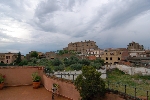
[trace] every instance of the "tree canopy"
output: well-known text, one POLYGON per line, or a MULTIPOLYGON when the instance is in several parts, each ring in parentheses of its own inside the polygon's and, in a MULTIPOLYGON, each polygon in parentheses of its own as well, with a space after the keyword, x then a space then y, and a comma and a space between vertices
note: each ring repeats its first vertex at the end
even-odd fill
POLYGON ((81 74, 76 78, 75 83, 76 88, 79 92, 81 97, 82 97, 82 100, 92 100, 94 97, 100 95, 98 96, 103 96, 105 92, 105 83, 101 77, 100 77, 101 75, 102 74, 97 71, 96 70, 94 67, 88 66, 84 66, 82 69, 82 74, 81 74))
POLYGON ((37 58, 38 57, 38 53, 35 51, 34 50, 31 54, 31 57, 33 57, 37 58))
POLYGON ((18 64, 22 61, 21 59, 21 55, 20 51, 17 55, 16 62, 15 60, 16 64, 18 64))

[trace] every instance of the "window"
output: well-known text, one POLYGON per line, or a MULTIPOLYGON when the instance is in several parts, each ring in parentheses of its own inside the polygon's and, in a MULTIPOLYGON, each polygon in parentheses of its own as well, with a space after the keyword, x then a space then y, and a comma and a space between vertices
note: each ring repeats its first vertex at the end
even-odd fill
POLYGON ((118 59, 119 60, 120 60, 119 56, 118 59))
POLYGON ((110 55, 114 55, 113 51, 112 53, 111 51, 110 55))
POLYGON ((110 60, 112 60, 112 57, 110 57, 110 60))
POLYGON ((108 57, 106 57, 106 60, 108 60, 108 57))

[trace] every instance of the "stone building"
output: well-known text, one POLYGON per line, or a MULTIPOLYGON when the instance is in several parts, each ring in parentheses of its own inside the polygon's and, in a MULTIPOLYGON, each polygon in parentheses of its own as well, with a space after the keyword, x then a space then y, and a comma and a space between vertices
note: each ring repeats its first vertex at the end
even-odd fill
POLYGON ((46 52, 45 55, 46 59, 52 59, 56 58, 56 54, 57 55, 55 52, 49 51, 51 52, 46 52))
POLYGON ((139 43, 136 43, 132 41, 133 42, 128 44, 130 45, 127 45, 127 49, 130 51, 140 51, 144 50, 144 46, 143 45, 139 45, 139 43))
POLYGON ((85 40, 83 43, 83 41, 79 42, 76 42, 72 43, 72 42, 68 44, 68 47, 64 48, 63 49, 63 50, 74 51, 78 53, 85 54, 87 51, 87 49, 98 49, 98 45, 97 47, 96 42, 90 40, 88 41, 85 40))
MULTIPOLYGON (((17 59, 18 53, 13 53, 9 52, 7 53, 0 53, 0 63, 8 64, 15 63, 13 62, 17 59)), ((24 55, 21 55, 21 59, 24 59, 24 55)))
POLYGON ((86 57, 87 56, 95 56, 96 58, 100 58, 104 51, 105 50, 99 49, 95 49, 97 50, 91 49, 87 49, 86 57))
POLYGON ((0 63, 4 63, 5 61, 5 53, 0 53, 0 63))
POLYGON ((121 48, 123 49, 119 48, 117 49, 109 49, 105 50, 103 54, 101 55, 101 59, 104 59, 105 61, 105 63, 114 64, 118 64, 121 60, 123 51, 127 49, 125 48, 121 48))

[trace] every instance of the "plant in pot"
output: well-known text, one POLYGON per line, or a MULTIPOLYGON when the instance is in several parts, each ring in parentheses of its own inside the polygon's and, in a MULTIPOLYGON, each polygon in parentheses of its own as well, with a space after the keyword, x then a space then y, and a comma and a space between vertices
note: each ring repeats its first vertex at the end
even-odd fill
POLYGON ((3 89, 4 85, 5 75, 2 75, 0 72, 0 89, 3 89))
POLYGON ((40 87, 40 85, 41 77, 37 74, 39 73, 36 72, 32 73, 33 86, 34 89, 36 89, 40 87))

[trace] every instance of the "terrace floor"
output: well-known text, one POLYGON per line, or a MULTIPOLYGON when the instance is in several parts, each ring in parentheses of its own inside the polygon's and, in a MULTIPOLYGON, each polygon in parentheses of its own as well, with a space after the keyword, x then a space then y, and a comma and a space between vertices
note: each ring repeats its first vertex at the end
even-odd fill
MULTIPOLYGON (((0 91, 0 100, 52 100, 52 93, 48 91, 42 86, 41 87, 37 89, 33 89, 32 86, 19 86, 17 87, 6 87, 1 90, 0 91)), ((58 100, 69 100, 61 96, 55 96, 55 98, 53 99, 58 100)))

